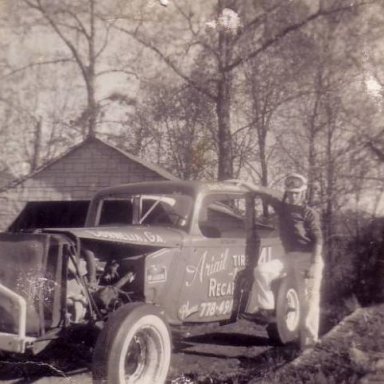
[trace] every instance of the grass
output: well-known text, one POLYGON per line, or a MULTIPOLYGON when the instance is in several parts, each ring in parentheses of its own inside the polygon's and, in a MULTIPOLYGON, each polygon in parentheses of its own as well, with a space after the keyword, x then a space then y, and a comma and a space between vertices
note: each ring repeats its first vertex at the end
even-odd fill
POLYGON ((360 382, 362 378, 369 375, 377 378, 379 382, 384 382, 384 339, 384 304, 358 309, 351 315, 346 318, 328 334, 324 336, 321 343, 308 355, 299 357, 293 364, 289 364, 275 373, 271 373, 259 380, 251 380, 250 384, 256 383, 261 384, 299 384, 303 383, 320 384, 352 384, 360 382))
POLYGON ((265 357, 265 361, 256 363, 251 361, 242 369, 235 370, 231 375, 224 375, 219 372, 209 375, 202 373, 193 373, 181 376, 173 380, 171 384, 307 384, 360 384, 363 377, 374 377, 377 383, 384 382, 384 331, 384 304, 364 308, 357 308, 351 315, 347 316, 328 333, 323 336, 320 344, 309 354, 297 357, 299 352, 294 347, 272 348, 265 357))

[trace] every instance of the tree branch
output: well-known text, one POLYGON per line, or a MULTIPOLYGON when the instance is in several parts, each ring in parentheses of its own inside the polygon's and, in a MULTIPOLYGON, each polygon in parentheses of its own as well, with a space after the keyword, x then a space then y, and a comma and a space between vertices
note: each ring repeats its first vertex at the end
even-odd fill
POLYGON ((90 40, 91 38, 90 34, 87 31, 85 27, 77 15, 68 9, 62 9, 61 11, 68 14, 75 20, 78 25, 78 28, 75 27, 71 27, 74 28, 80 32, 85 36, 87 40, 90 40))
POLYGON ((183 7, 178 5, 177 2, 174 2, 174 5, 177 10, 183 17, 187 22, 189 27, 189 29, 192 33, 192 34, 196 36, 197 35, 197 31, 194 30, 193 25, 191 19, 192 19, 192 15, 187 15, 183 7))
POLYGON ((25 114, 35 122, 37 121, 37 118, 26 108, 22 107, 19 103, 15 103, 10 100, 9 98, 5 98, 0 96, 0 103, 4 103, 5 104, 13 110, 17 111, 20 115, 20 113, 24 113, 25 114))
POLYGON ((88 77, 87 68, 81 59, 79 53, 69 39, 65 36, 61 30, 55 22, 51 17, 45 8, 41 5, 41 1, 39 0, 35 3, 34 3, 29 0, 23 0, 29 7, 36 10, 42 14, 60 38, 70 50, 82 73, 83 77, 86 82, 88 81, 88 77))
MULTIPOLYGON (((96 53, 95 54, 95 58, 98 58, 102 53, 105 49, 109 41, 109 37, 111 28, 112 28, 112 24, 107 24, 106 28, 105 33, 104 39, 100 47, 96 53)), ((105 20, 102 21, 106 22, 105 20)))
MULTIPOLYGON (((256 16, 241 28, 239 34, 235 37, 234 41, 240 40, 247 32, 255 27, 261 26, 267 16, 267 15, 264 11, 263 13, 256 16)), ((268 10, 268 15, 274 11, 282 6, 282 3, 278 3, 268 10)))
POLYGON ((366 144, 369 149, 376 155, 381 162, 384 162, 384 150, 381 149, 375 144, 371 141, 368 141, 366 144))
POLYGON ((199 84, 192 79, 183 72, 181 70, 172 60, 157 47, 148 41, 147 41, 142 37, 138 36, 137 29, 136 32, 132 32, 124 28, 120 27, 114 27, 124 33, 125 33, 133 38, 137 41, 144 46, 148 48, 158 55, 165 64, 166 64, 180 77, 197 90, 211 99, 215 101, 217 97, 208 90, 204 88, 199 84))
POLYGON ((324 10, 320 8, 318 11, 309 16, 305 19, 297 23, 292 24, 287 27, 283 29, 273 37, 268 39, 257 49, 244 57, 240 57, 235 60, 230 64, 223 68, 227 72, 231 71, 240 65, 259 55, 262 52, 292 32, 296 31, 302 28, 307 25, 311 22, 322 17, 331 15, 339 12, 343 12, 358 7, 366 5, 373 4, 374 0, 370 1, 364 1, 354 6, 354 4, 333 9, 324 10))
POLYGON ((96 76, 102 76, 111 73, 123 73, 136 78, 139 79, 139 76, 135 72, 123 69, 111 69, 109 70, 104 70, 97 73, 96 72, 96 76))
POLYGON ((197 40, 191 43, 189 48, 194 45, 200 45, 214 55, 217 60, 219 60, 218 55, 213 46, 204 41, 202 41, 198 31, 195 30, 192 21, 192 14, 188 14, 184 11, 183 7, 179 6, 176 2, 174 2, 174 6, 187 22, 188 24, 189 30, 192 34, 193 36, 197 38, 197 40))
POLYGON ((64 59, 57 59, 53 60, 41 61, 33 63, 29 63, 29 64, 22 67, 16 69, 0 77, 0 79, 4 79, 12 76, 20 72, 22 72, 30 68, 31 68, 44 65, 55 64, 62 63, 73 62, 73 59, 66 59, 62 58, 64 59))

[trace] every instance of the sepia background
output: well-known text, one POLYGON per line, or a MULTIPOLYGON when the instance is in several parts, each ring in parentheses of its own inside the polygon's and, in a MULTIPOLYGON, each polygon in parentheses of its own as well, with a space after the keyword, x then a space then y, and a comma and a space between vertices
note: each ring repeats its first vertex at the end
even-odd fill
MULTIPOLYGON (((355 296, 362 305, 384 298, 384 289, 381 280, 383 271, 384 155, 384 2, 380 0, 14 0, 0 0, 0 136, 3 142, 0 157, 0 194, 4 212, 14 190, 28 179, 88 140, 95 139, 125 154, 136 163, 145 160, 145 167, 161 177, 191 180, 207 180, 239 178, 279 189, 286 174, 296 170, 309 178, 308 202, 321 212, 326 243, 327 277, 327 305, 355 296)), ((19 212, 33 196, 23 195, 22 204, 14 203, 11 210, 19 212)), ((84 188, 91 192, 98 181, 92 180, 84 188)), ((65 199, 90 199, 86 194, 75 197, 70 194, 65 199)), ((125 175, 118 182, 138 180, 125 175)), ((56 195, 43 195, 45 200, 58 199, 56 195)), ((344 307, 334 317, 338 319, 346 312, 344 307)))

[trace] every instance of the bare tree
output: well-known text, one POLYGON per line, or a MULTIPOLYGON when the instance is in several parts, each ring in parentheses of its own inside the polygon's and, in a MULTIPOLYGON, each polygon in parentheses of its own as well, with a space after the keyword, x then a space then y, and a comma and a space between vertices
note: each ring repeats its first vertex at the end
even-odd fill
MULTIPOLYGON (((50 61, 72 62, 78 70, 84 85, 86 96, 86 105, 81 114, 72 123, 78 126, 84 128, 83 135, 95 135, 102 106, 101 100, 97 98, 96 89, 98 77, 111 73, 119 72, 131 77, 136 75, 131 71, 128 65, 121 62, 119 66, 114 62, 112 66, 108 66, 104 57, 109 47, 118 44, 112 38, 111 29, 116 18, 114 14, 119 12, 120 6, 118 1, 107 4, 98 0, 55 1, 39 0, 20 0, 25 6, 34 11, 38 18, 34 22, 35 27, 46 28, 54 32, 66 49, 68 54, 60 58, 55 57, 50 61)), ((115 92, 111 97, 115 100, 120 97, 124 99, 124 95, 119 95, 115 92)))
POLYGON ((309 202, 322 208, 326 237, 330 239, 337 231, 335 217, 343 205, 350 204, 347 200, 358 190, 362 192, 362 188, 372 175, 369 164, 372 160, 363 156, 364 146, 357 137, 352 124, 351 111, 363 111, 367 103, 357 102, 357 98, 351 98, 351 94, 360 93, 359 85, 362 77, 361 68, 353 54, 361 41, 359 36, 354 36, 352 32, 356 27, 357 18, 353 15, 339 14, 311 26, 306 32, 307 43, 312 53, 305 58, 306 63, 303 67, 299 77, 295 79, 297 89, 301 90, 304 96, 284 106, 276 120, 278 122, 282 120, 286 122, 275 130, 276 137, 280 146, 282 162, 287 165, 309 176, 309 202))
MULTIPOLYGON (((215 103, 217 116, 219 149, 218 178, 223 179, 233 177, 233 147, 231 127, 231 113, 234 71, 244 63, 253 59, 291 33, 304 27, 315 20, 337 13, 350 11, 366 2, 359 2, 352 5, 345 1, 339 1, 330 5, 320 2, 314 11, 306 7, 305 3, 300 3, 294 18, 286 20, 275 16, 285 14, 287 10, 296 6, 284 1, 275 1, 268 3, 261 1, 256 2, 229 0, 216 0, 213 18, 209 24, 216 33, 207 33, 206 29, 200 28, 195 12, 185 3, 174 3, 177 12, 184 20, 184 25, 188 26, 189 38, 185 45, 185 50, 195 57, 196 53, 191 47, 198 47, 209 60, 211 69, 203 78, 203 82, 191 76, 189 72, 179 65, 177 59, 163 49, 161 45, 149 37, 145 28, 145 23, 141 23, 130 29, 120 27, 118 28, 154 52, 180 77, 208 97, 215 103), (253 46, 251 50, 242 50, 243 42, 252 38, 253 46), (276 19, 271 29, 271 19, 276 19)), ((184 40, 187 31, 182 34, 184 40)))
POLYGON ((121 132, 118 136, 107 134, 107 137, 117 142, 130 144, 127 149, 136 154, 146 158, 152 158, 155 162, 172 171, 176 176, 187 180, 213 178, 214 166, 217 162, 215 143, 215 131, 206 130, 214 120, 213 105, 192 87, 185 84, 167 84, 163 82, 150 82, 146 91, 146 97, 136 107, 136 113, 127 120, 127 131, 121 132))

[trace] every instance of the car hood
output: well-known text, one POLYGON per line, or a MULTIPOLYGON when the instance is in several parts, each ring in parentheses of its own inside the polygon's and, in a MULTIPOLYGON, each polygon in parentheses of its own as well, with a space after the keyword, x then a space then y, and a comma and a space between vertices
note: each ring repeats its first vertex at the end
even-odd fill
POLYGON ((67 229, 51 230, 49 231, 70 233, 75 236, 81 239, 106 241, 113 242, 136 245, 141 245, 157 247, 178 247, 182 242, 185 232, 171 228, 157 227, 153 226, 149 227, 137 226, 130 226, 120 227, 101 227, 83 228, 67 229))

